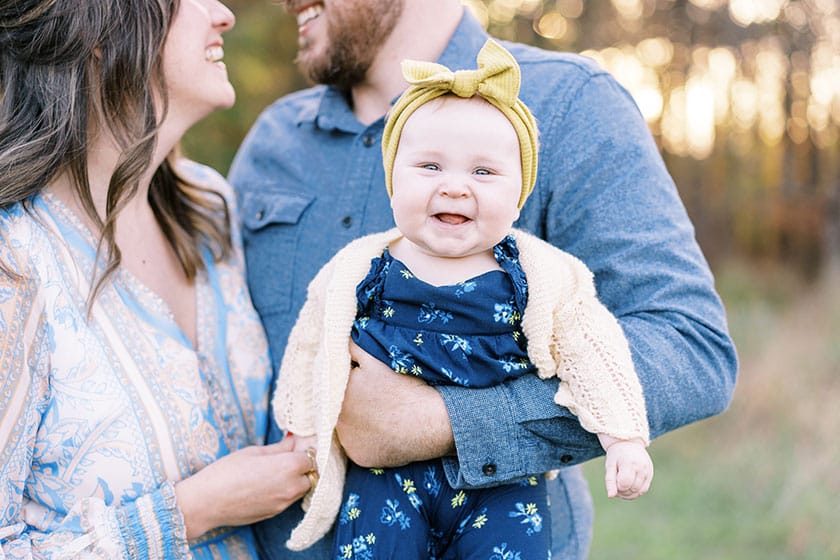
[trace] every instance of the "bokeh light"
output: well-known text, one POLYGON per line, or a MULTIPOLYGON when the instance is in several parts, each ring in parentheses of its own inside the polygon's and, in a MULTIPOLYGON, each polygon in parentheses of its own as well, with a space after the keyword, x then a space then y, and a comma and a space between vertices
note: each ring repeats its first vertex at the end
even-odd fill
POLYGON ((597 61, 628 89, 663 148, 672 154, 703 159, 709 157, 721 132, 731 132, 741 148, 749 149, 752 141, 775 147, 786 137, 798 145, 810 140, 823 149, 832 145, 840 127, 840 9, 836 0, 689 0, 685 13, 694 26, 699 19, 717 27, 719 32, 688 45, 681 26, 672 26, 664 14, 676 12, 673 1, 639 0, 612 0, 587 3, 581 0, 468 0, 464 1, 491 31, 506 38, 516 38, 517 18, 530 18, 533 33, 553 49, 575 50, 597 61), (611 33, 618 41, 579 49, 581 41, 592 41, 592 33, 608 37, 611 33), (790 34, 783 37, 770 29, 785 23, 790 34), (752 32, 762 26, 770 26, 766 32, 752 32), (611 26, 609 17, 618 22, 618 27, 611 26))

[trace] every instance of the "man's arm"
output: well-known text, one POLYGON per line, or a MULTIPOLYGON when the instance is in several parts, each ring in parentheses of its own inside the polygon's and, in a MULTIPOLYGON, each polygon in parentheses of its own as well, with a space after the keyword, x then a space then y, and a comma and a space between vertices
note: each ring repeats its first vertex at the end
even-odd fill
POLYGON ((455 446, 447 410, 443 400, 435 389, 416 377, 395 374, 390 368, 351 342, 350 351, 352 359, 358 366, 351 371, 337 428, 338 436, 347 454, 357 464, 364 467, 398 466, 413 462, 454 454, 455 446))
POLYGON ((524 376, 494 387, 467 389, 447 386, 431 387, 413 377, 395 374, 384 364, 372 359, 351 372, 337 431, 347 455, 357 464, 367 467, 391 467, 442 456, 450 482, 459 486, 496 486, 559 466, 576 464, 603 453, 596 436, 582 429, 574 415, 553 403, 558 384, 557 379, 541 380, 535 375, 524 376), (566 434, 566 440, 562 442, 557 434, 566 434), (552 437, 545 437, 541 430, 551 433, 552 437))

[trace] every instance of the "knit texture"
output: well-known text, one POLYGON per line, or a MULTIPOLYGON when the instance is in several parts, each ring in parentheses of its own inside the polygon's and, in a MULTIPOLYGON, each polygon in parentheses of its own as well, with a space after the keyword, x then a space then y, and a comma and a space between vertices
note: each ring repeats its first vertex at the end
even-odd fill
POLYGON ((521 79, 518 63, 508 51, 492 39, 488 39, 477 56, 477 69, 453 71, 439 63, 409 60, 404 60, 401 66, 404 77, 411 85, 397 100, 390 111, 383 130, 382 151, 387 193, 392 194, 392 172, 401 134, 405 124, 416 109, 428 102, 447 94, 453 94, 463 98, 471 98, 477 94, 501 111, 513 126, 519 141, 522 172, 522 189, 518 205, 521 209, 534 187, 537 173, 538 133, 536 122, 529 109, 518 97, 521 79))
MULTIPOLYGON (((523 314, 522 329, 528 341, 528 354, 542 378, 557 377, 561 380, 554 401, 576 414, 583 428, 594 433, 604 433, 619 439, 639 438, 650 441, 643 393, 635 372, 628 344, 616 319, 597 299, 592 274, 580 260, 523 231, 513 230, 528 285, 528 302, 523 314)), ((384 249, 402 234, 396 229, 356 239, 334 256, 319 272, 308 288, 308 296, 290 336, 280 368, 273 404, 276 421, 280 427, 302 436, 317 436, 317 458, 320 480, 304 501, 306 513, 286 544, 291 550, 303 550, 329 532, 340 507, 347 460, 334 432, 350 371, 349 339, 356 312, 356 287, 366 276, 372 259, 381 255, 384 249)))

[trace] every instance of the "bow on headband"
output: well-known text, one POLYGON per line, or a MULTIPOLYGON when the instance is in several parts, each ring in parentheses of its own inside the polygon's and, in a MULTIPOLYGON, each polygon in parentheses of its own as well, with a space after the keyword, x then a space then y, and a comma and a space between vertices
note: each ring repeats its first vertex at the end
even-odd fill
POLYGON ((469 98, 478 95, 500 110, 511 122, 519 140, 522 169, 522 190, 518 206, 522 206, 533 189, 536 178, 538 145, 536 123, 529 109, 517 98, 520 87, 520 68, 510 52, 489 38, 476 57, 478 69, 453 71, 438 63, 408 60, 402 62, 403 75, 411 85, 397 100, 392 108, 383 132, 382 147, 387 193, 392 194, 392 171, 401 133, 406 121, 418 107, 438 97, 448 94, 453 94, 463 98, 469 98))
POLYGON ((510 53, 493 40, 488 41, 477 56, 478 69, 451 71, 446 67, 436 63, 408 60, 403 61, 402 70, 407 81, 414 86, 436 90, 440 90, 444 93, 453 93, 460 97, 469 98, 477 94, 486 99, 493 99, 508 106, 515 105, 520 85, 520 70, 510 53))

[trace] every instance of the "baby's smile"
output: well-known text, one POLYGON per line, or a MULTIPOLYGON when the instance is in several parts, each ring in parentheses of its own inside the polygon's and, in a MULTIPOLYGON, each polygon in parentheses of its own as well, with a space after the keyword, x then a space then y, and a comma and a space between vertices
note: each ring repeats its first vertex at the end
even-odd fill
POLYGON ((460 225, 471 220, 465 216, 460 214, 444 213, 439 213, 434 215, 436 219, 446 224, 451 225, 460 225))

